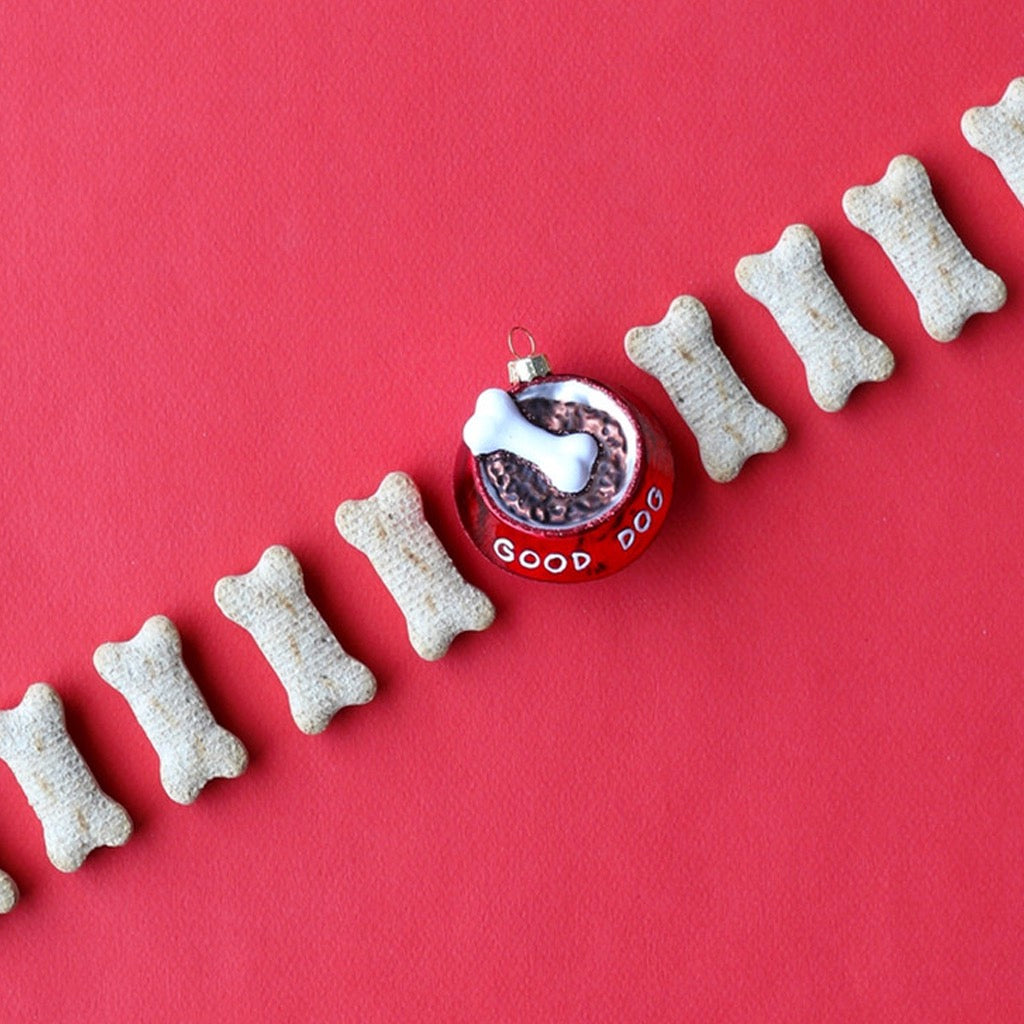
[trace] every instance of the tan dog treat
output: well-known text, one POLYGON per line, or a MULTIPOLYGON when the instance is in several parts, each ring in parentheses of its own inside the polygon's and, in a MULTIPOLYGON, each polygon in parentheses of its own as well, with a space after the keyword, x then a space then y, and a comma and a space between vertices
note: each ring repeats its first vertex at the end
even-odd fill
POLYGON ((12 878, 4 872, 0 870, 0 914, 4 914, 10 911, 17 903, 19 894, 17 887, 12 878))
POLYGON ((345 652, 307 595, 299 562, 285 546, 272 546, 265 551, 254 569, 247 574, 222 578, 215 586, 215 600, 223 614, 250 633, 286 691, 292 716, 299 729, 307 735, 322 732, 340 708, 368 703, 376 693, 376 680, 368 668, 345 652))
POLYGON ((154 616, 146 621, 137 635, 129 641, 103 644, 94 653, 94 665, 101 678, 124 696, 159 757, 161 782, 169 797, 180 804, 192 804, 205 784, 213 778, 235 778, 244 771, 248 759, 245 747, 232 733, 217 724, 192 677, 183 663, 180 637, 174 624, 165 616, 154 616))
POLYGON ((886 380, 894 370, 894 356, 882 341, 862 328, 853 315, 824 267, 818 239, 809 226, 799 224, 786 227, 775 247, 768 252, 744 257, 736 264, 735 275, 740 286, 753 298, 765 305, 804 364, 810 393, 815 402, 825 411, 837 411, 845 405, 852 390, 862 382, 886 380))
POLYGON ((680 296, 673 301, 662 321, 654 326, 635 327, 625 335, 625 348, 628 358, 639 368, 655 377, 663 386, 681 416, 695 436, 704 468, 712 479, 724 483, 734 479, 747 459, 754 454, 774 452, 784 445, 787 435, 786 428, 778 416, 755 400, 714 340, 710 318, 702 302, 691 296, 680 296))
POLYGON ((1020 203, 1024 206, 1024 76, 1010 82, 1001 100, 993 106, 976 107, 966 111, 961 120, 962 132, 970 145, 991 158, 1020 203))
POLYGON ((67 733, 62 702, 56 692, 45 683, 36 683, 28 688, 20 704, 15 708, 0 712, 0 756, 10 767, 42 825, 47 853, 52 863, 61 871, 70 872, 79 868, 88 854, 98 846, 122 846, 132 833, 132 822, 123 807, 103 793, 81 755, 67 733))
POLYGON ((480 631, 491 625, 495 614, 494 607, 485 594, 462 578, 424 516, 421 498, 413 480, 403 472, 392 472, 385 477, 375 494, 368 499, 343 501, 336 512, 336 525, 343 538, 366 555, 406 618, 410 642, 417 653, 426 660, 436 660, 444 655, 455 636, 467 630, 480 631))
POLYGON ((954 231, 935 201, 928 176, 922 164, 912 156, 900 155, 891 161, 883 178, 873 185, 848 189, 843 198, 844 211, 852 224, 874 237, 881 246, 917 302, 921 321, 927 333, 937 341, 951 341, 959 335, 966 320, 976 313, 997 311, 1006 302, 1006 288, 1001 278, 974 258, 954 231))

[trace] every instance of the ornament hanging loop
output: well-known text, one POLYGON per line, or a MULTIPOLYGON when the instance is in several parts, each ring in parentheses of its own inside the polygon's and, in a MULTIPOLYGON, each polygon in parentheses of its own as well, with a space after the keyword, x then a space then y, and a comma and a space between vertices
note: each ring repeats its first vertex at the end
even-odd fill
POLYGON ((536 342, 531 332, 526 328, 520 325, 517 325, 510 328, 507 338, 507 342, 510 353, 517 359, 522 359, 535 354, 536 350, 536 342), (517 350, 516 339, 518 335, 524 336, 529 345, 529 352, 522 354, 517 350))
POLYGON ((531 332, 525 327, 516 325, 509 330, 507 338, 508 348, 514 358, 508 364, 509 383, 514 385, 528 382, 551 373, 550 365, 545 355, 536 352, 536 342, 531 332), (529 344, 529 353, 521 354, 517 351, 516 338, 521 335, 525 336, 529 344))

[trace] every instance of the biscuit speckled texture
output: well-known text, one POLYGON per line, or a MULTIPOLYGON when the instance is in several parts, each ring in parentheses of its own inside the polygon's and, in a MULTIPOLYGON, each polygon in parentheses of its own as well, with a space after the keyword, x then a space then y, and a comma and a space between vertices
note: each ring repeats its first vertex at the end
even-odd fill
POLYGON ((965 112, 961 121, 961 129, 970 145, 991 158, 1020 203, 1024 206, 1024 76, 1011 81, 1000 101, 996 105, 974 107, 965 112))
POLYGON ((421 498, 413 480, 402 472, 392 472, 385 477, 375 494, 368 499, 344 501, 337 510, 336 525, 343 538, 366 555, 406 618, 409 638, 414 649, 424 660, 437 660, 446 653, 453 639, 462 632, 484 630, 494 621, 494 607, 486 595, 463 579, 424 517, 421 498))
POLYGON ((10 911, 17 903, 19 894, 17 887, 12 878, 4 872, 0 870, 0 914, 4 914, 10 911))
POLYGON ((214 778, 235 778, 243 772, 247 763, 247 752, 239 740, 215 721, 203 697, 183 662, 180 637, 174 624, 165 616, 154 616, 146 621, 136 636, 129 641, 103 644, 94 653, 94 664, 100 677, 125 697, 159 757, 161 782, 169 797, 180 804, 191 804, 206 783, 214 778))
POLYGON ((1000 277, 972 257, 936 203, 925 167, 913 156, 901 155, 892 159, 883 178, 873 185, 850 188, 843 196, 843 208, 850 222, 876 239, 916 300, 922 325, 931 337, 944 343, 958 337, 967 319, 977 313, 998 311, 1006 302, 1006 288, 1000 277))
POLYGON ((0 712, 0 756, 10 767, 42 824, 47 853, 54 866, 65 873, 77 870, 90 852, 100 846, 120 846, 126 842, 132 831, 132 822, 123 807, 103 793, 81 755, 67 734, 62 703, 56 691, 44 683, 36 683, 28 688, 20 704, 15 708, 0 712))
POLYGON ((774 452, 783 446, 787 436, 786 427, 776 414, 755 400, 714 339, 709 315, 701 302, 692 296, 680 296, 672 302, 665 317, 656 325, 635 327, 625 335, 626 356, 639 368, 652 375, 662 384, 682 418, 696 437, 703 466, 712 479, 724 483, 734 479, 748 458, 755 454, 774 452))
POLYGON ((344 707, 365 704, 376 694, 376 679, 367 667, 345 652, 306 593, 300 564, 286 547, 276 545, 266 549, 255 568, 247 574, 222 578, 215 586, 215 601, 225 616, 249 631, 286 691, 293 720, 301 731, 308 734, 322 733, 336 713, 344 707))
POLYGON ((735 275, 738 283, 749 295, 766 306, 804 365, 811 397, 823 410, 832 412, 842 409, 854 388, 865 382, 886 380, 894 370, 894 356, 880 339, 863 329, 855 318, 824 267, 818 239, 810 227, 797 223, 786 228, 775 247, 768 252, 744 257, 736 264, 735 275))

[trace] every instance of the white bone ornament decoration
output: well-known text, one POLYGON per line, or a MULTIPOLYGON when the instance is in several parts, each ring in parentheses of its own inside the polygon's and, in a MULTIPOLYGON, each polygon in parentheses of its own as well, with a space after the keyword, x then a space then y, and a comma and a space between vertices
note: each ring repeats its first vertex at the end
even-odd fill
POLYGON ((566 493, 578 493, 587 485, 598 453, 598 443, 592 435, 583 431, 563 435, 552 433, 537 426, 525 418, 511 395, 501 389, 491 388, 482 392, 478 398, 475 412, 464 426, 463 439, 475 457, 504 450, 531 462, 541 470, 556 489, 566 493))

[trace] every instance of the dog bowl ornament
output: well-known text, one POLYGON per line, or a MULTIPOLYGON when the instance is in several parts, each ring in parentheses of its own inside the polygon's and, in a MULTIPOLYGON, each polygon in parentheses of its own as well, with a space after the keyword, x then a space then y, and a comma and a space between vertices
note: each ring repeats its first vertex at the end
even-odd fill
POLYGON ((531 333, 518 327, 509 332, 509 347, 514 357, 508 365, 511 388, 483 390, 463 431, 464 444, 457 462, 455 488, 460 519, 473 542, 490 561, 516 575, 549 582, 578 582, 609 575, 635 561, 649 546, 665 521, 672 495, 674 472, 670 448, 664 433, 649 414, 604 385, 584 377, 552 374, 547 357, 538 353, 531 333), (516 344, 521 336, 529 342, 528 354, 517 353, 516 344))

